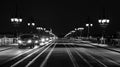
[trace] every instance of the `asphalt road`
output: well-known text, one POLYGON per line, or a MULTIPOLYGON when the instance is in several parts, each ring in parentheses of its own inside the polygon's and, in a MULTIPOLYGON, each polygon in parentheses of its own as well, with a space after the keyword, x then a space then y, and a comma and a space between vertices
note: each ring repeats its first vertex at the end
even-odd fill
MULTIPOLYGON (((14 48, 8 47, 0 47, 0 67, 120 67, 120 53, 118 52, 113 51, 108 49, 102 48, 97 47, 90 44, 84 42, 78 41, 77 42, 73 40, 59 39, 61 40, 57 40, 54 42, 42 47, 37 47, 37 46, 33 49, 25 48, 27 49, 19 49, 15 47, 14 48)), ((117 50, 119 50, 118 47, 117 50)))

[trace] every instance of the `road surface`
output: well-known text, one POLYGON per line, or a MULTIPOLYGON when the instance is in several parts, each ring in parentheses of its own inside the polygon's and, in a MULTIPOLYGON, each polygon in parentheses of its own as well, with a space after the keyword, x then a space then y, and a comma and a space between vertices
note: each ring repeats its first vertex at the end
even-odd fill
MULTIPOLYGON (((15 47, 14 48, 8 47, 0 47, 0 67, 120 67, 120 53, 118 52, 103 48, 94 46, 88 43, 83 42, 81 41, 77 41, 77 42, 73 40, 62 39, 58 40, 60 39, 56 40, 56 41, 44 46, 40 47, 37 46, 33 49, 25 48, 27 49, 19 49, 15 47)), ((117 50, 119 50, 118 47, 117 50)))

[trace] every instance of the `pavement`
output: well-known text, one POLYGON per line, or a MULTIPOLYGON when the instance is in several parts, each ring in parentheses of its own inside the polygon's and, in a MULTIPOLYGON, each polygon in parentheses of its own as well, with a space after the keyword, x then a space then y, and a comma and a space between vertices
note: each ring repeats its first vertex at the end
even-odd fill
MULTIPOLYGON (((26 49, 11 48, 7 50, 1 51, 0 52, 0 67, 120 67, 120 53, 115 51, 110 50, 105 48, 99 47, 90 44, 93 44, 91 43, 86 43, 81 41, 77 42, 73 40, 64 40, 60 39, 62 40, 56 40, 56 41, 44 46, 40 47, 36 47, 33 49, 26 48, 26 49)), ((0 47, 0 49, 5 49, 5 47, 0 47)), ((118 50, 120 51, 120 49, 118 48, 112 48, 118 50)))

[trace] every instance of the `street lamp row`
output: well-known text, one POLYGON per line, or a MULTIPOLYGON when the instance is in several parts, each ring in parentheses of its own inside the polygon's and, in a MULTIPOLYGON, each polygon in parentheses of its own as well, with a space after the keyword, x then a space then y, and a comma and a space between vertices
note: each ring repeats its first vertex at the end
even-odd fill
POLYGON ((19 18, 11 18, 11 22, 14 22, 18 23, 23 21, 23 19, 19 18))

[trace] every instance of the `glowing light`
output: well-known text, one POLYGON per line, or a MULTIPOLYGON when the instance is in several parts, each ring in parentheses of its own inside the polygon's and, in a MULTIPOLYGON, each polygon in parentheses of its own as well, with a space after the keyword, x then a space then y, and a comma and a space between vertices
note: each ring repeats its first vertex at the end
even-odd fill
POLYGON ((89 26, 89 24, 86 24, 86 26, 89 26))
POLYGON ((30 26, 30 23, 28 23, 28 26, 30 26))
POLYGON ((32 23, 32 26, 35 26, 35 23, 32 23))
POLYGON ((17 40, 19 41, 17 42, 21 44, 23 42, 21 40, 17 40))
POLYGON ((15 19, 11 18, 11 22, 14 22, 14 20, 15 19))
POLYGON ((28 40, 27 43, 32 43, 32 40, 28 40))
POLYGON ((90 24, 90 26, 93 26, 93 24, 90 24))
POLYGON ((47 42, 49 39, 50 38, 46 38, 47 42))
POLYGON ((38 43, 40 41, 36 40, 35 43, 38 43))
POLYGON ((103 21, 101 19, 97 21, 100 23, 103 21))
POLYGON ((45 40, 45 38, 41 38, 41 41, 44 42, 45 40))
POLYGON ((19 19, 19 22, 22 22, 22 19, 19 19))

